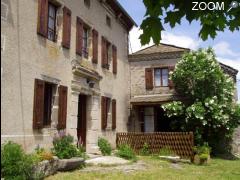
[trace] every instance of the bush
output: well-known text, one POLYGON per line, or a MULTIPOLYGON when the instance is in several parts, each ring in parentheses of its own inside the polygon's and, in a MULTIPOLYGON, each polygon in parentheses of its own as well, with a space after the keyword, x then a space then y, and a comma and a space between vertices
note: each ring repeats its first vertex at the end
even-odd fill
POLYGON ((127 145, 123 144, 125 145, 120 145, 116 154, 118 156, 125 159, 130 160, 136 161, 137 160, 136 155, 132 149, 129 145, 127 145))
POLYGON ((205 154, 210 155, 211 151, 211 147, 208 146, 208 143, 205 142, 203 145, 204 146, 195 146, 194 149, 193 148, 195 154, 200 155, 205 154))
POLYGON ((146 143, 144 143, 144 144, 141 150, 140 149, 140 154, 144 156, 146 156, 150 154, 149 145, 146 143))
POLYGON ((38 146, 35 150, 36 154, 35 153, 35 157, 36 155, 39 160, 40 161, 49 160, 47 161, 53 160, 53 154, 52 153, 47 151, 43 148, 41 148, 38 146))
POLYGON ((78 150, 76 146, 74 145, 73 144, 73 140, 74 140, 72 136, 70 135, 66 135, 59 137, 55 137, 53 141, 53 146, 54 146, 52 150, 53 154, 54 154, 61 159, 69 159, 78 155, 78 150))
POLYGON ((1 176, 2 176, 6 179, 32 179, 30 178, 34 175, 33 172, 33 166, 36 162, 33 156, 25 154, 25 153, 20 145, 10 141, 8 142, 2 146, 1 151, 1 176))
POLYGON ((107 155, 111 155, 111 151, 112 151, 110 143, 105 139, 103 138, 99 138, 98 141, 98 146, 102 154, 102 155, 106 156, 107 155))
POLYGON ((159 150, 159 155, 164 156, 174 156, 177 154, 173 151, 172 151, 170 147, 167 146, 162 148, 159 150))

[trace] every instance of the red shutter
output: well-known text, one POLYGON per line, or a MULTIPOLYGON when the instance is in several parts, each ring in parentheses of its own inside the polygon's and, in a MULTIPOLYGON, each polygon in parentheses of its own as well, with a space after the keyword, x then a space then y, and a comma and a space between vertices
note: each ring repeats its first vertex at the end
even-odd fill
MULTIPOLYGON (((169 79, 168 84, 168 85, 170 89, 174 88, 174 84, 173 84, 172 80, 169 79)), ((168 68, 169 72, 172 71, 174 71, 175 67, 176 66, 169 66, 168 68)))
POLYGON ((67 110, 67 102, 68 88, 65 86, 59 86, 58 90, 59 94, 59 99, 58 116, 58 124, 57 128, 60 129, 65 129, 66 127, 67 110))
POLYGON ((98 32, 97 31, 93 29, 92 31, 93 43, 92 41, 93 45, 93 52, 92 63, 93 63, 97 64, 98 62, 98 32))
POLYGON ((82 51, 83 35, 83 24, 82 20, 78 17, 77 16, 76 31, 76 53, 81 56, 82 55, 82 51))
POLYGON ((117 47, 113 45, 112 48, 113 62, 113 73, 116 74, 117 74, 117 47))
POLYGON ((116 101, 114 98, 112 101, 112 128, 113 130, 116 129, 116 101))
POLYGON ((43 124, 44 110, 44 85, 45 87, 44 81, 37 79, 35 79, 34 92, 34 97, 33 114, 33 129, 38 129, 43 128, 43 124))
POLYGON ((102 39, 102 62, 101 60, 102 64, 102 67, 105 67, 107 63, 107 53, 106 55, 107 47, 107 42, 105 38, 103 36, 102 39))
POLYGON ((37 32, 38 34, 44 36, 42 37, 47 37, 47 30, 48 14, 48 0, 38 0, 38 17, 37 28, 37 32))
POLYGON ((148 90, 153 89, 153 72, 152 68, 146 68, 145 71, 145 81, 146 89, 148 90))
POLYGON ((107 98, 103 96, 101 98, 101 126, 103 130, 106 129, 107 125, 107 98))
POLYGON ((63 10, 63 33, 62 42, 62 46, 69 49, 70 47, 71 31, 71 10, 66 7, 64 7, 63 10))

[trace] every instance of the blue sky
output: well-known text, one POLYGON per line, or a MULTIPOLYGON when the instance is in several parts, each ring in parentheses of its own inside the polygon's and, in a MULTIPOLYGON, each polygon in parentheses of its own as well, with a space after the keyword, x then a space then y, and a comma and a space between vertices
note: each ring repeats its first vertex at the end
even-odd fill
MULTIPOLYGON (((240 33, 239 31, 232 32, 226 29, 224 32, 219 32, 214 40, 209 38, 207 41, 203 41, 198 37, 198 33, 200 29, 200 23, 195 21, 190 24, 185 20, 182 20, 181 25, 178 25, 173 29, 167 24, 164 25, 165 31, 162 35, 162 40, 161 42, 175 45, 192 49, 203 48, 210 46, 214 48, 216 54, 219 61, 232 67, 240 71, 240 33)), ((134 20, 139 26, 144 18, 145 10, 145 6, 141 0, 118 0, 120 4, 121 4, 134 20)), ((130 53, 138 50, 145 47, 147 46, 142 47, 138 38, 141 32, 138 28, 133 28, 130 34, 130 53)), ((238 86, 238 94, 240 99, 240 80, 238 86)), ((240 72, 238 74, 238 79, 240 79, 240 72)), ((149 45, 153 44, 151 41, 149 45)))

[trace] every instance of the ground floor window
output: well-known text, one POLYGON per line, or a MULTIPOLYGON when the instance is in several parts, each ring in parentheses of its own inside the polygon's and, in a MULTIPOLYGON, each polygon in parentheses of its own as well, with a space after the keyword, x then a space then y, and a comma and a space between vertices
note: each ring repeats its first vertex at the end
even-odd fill
POLYGON ((53 94, 53 90, 55 85, 47 82, 45 83, 44 92, 44 114, 43 125, 46 126, 50 126, 51 124, 51 118, 52 110, 53 94))

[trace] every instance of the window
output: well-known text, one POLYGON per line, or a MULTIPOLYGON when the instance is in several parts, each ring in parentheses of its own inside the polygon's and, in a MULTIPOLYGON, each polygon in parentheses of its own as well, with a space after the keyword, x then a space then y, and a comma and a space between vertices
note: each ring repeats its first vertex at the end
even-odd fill
POLYGON ((110 28, 111 26, 111 20, 109 16, 106 16, 106 23, 110 28))
POLYGON ((89 29, 87 27, 83 27, 83 45, 82 52, 84 57, 87 58, 88 58, 88 43, 89 29))
POLYGON ((52 41, 55 41, 56 27, 56 15, 57 7, 50 3, 49 2, 48 9, 48 32, 47 30, 48 35, 48 39, 52 41))
MULTIPOLYGON (((107 54, 106 52, 107 56, 107 65, 110 66, 111 54, 111 43, 107 42, 107 54)), ((109 70, 109 67, 108 68, 109 70)))
POLYGON ((90 5, 90 0, 84 0, 85 7, 86 5, 89 9, 90 5))
POLYGON ((154 70, 154 80, 155 86, 168 86, 168 69, 166 68, 158 68, 154 70))
POLYGON ((43 126, 50 126, 51 124, 51 114, 52 108, 53 88, 53 84, 52 84, 45 82, 44 93, 44 113, 43 126))

